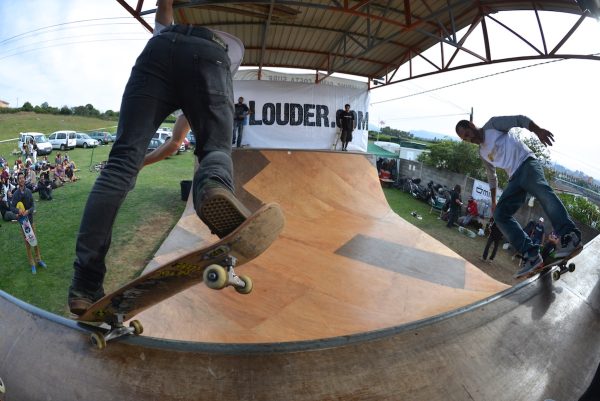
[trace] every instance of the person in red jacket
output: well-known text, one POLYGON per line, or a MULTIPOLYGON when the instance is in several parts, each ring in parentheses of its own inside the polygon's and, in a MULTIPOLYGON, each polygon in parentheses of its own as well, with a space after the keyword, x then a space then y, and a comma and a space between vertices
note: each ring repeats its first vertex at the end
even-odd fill
POLYGON ((465 227, 469 225, 472 219, 477 217, 479 213, 478 212, 478 208, 477 204, 472 196, 470 196, 468 200, 468 203, 466 209, 467 214, 466 215, 461 217, 458 221, 459 225, 463 226, 465 227))

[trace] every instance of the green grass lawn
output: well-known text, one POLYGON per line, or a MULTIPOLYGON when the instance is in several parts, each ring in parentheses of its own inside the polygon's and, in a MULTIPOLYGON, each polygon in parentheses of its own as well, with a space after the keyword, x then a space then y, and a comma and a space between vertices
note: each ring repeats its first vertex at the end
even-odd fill
MULTIPOLYGON (((110 146, 101 146, 95 149, 77 149, 69 152, 70 157, 77 163, 79 181, 67 184, 53 191, 53 201, 39 201, 38 195, 34 194, 36 206, 35 224, 42 257, 48 266, 48 270, 38 269, 38 275, 31 275, 25 251, 25 247, 18 223, 2 222, 0 229, 0 288, 18 298, 55 313, 66 315, 66 295, 72 272, 76 237, 87 197, 98 173, 88 170, 93 153, 93 164, 107 159, 110 146)), ((114 226, 111 248, 107 257, 108 272, 104 288, 110 291, 140 273, 180 217, 185 205, 180 196, 180 181, 191 179, 194 159, 193 152, 189 151, 144 168, 139 174, 135 189, 130 192, 120 211, 114 226)), ((48 159, 55 157, 53 152, 48 159)), ((15 157, 8 157, 9 162, 15 157)))
POLYGON ((393 188, 385 188, 384 192, 390 206, 398 215, 444 244, 448 247, 492 277, 497 280, 511 285, 515 284, 512 275, 517 269, 516 262, 512 260, 512 253, 500 248, 493 264, 484 263, 479 259, 483 253, 487 238, 478 236, 472 239, 460 233, 456 228, 450 229, 446 227, 446 222, 439 219, 439 211, 430 212, 430 205, 415 199, 409 194, 393 188), (410 214, 414 211, 423 218, 419 220, 410 214))

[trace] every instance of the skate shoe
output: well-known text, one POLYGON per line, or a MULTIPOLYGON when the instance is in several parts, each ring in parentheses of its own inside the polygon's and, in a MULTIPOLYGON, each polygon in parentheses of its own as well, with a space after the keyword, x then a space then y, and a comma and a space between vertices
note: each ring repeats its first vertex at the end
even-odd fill
POLYGON ((96 291, 91 291, 76 289, 72 286, 69 288, 68 299, 68 305, 71 312, 72 313, 79 316, 83 314, 93 304, 104 296, 104 291, 102 287, 96 291))
POLYGON ((37 262, 38 266, 39 266, 45 269, 47 269, 47 265, 44 261, 40 260, 37 262))
POLYGON ((559 244, 555 252, 555 258, 563 258, 568 257, 573 254, 581 250, 583 246, 580 237, 574 232, 570 232, 570 233, 563 235, 559 244))
POLYGON ((532 276, 543 269, 543 260, 539 252, 537 254, 523 258, 520 267, 522 268, 512 277, 516 279, 532 276))
POLYGON ((221 183, 215 180, 209 180, 206 184, 196 192, 196 196, 194 201, 196 212, 201 220, 208 226, 212 233, 222 238, 229 234, 242 224, 251 214, 249 210, 235 197, 231 190, 221 183))
POLYGON ((35 275, 36 273, 37 275, 37 271, 35 265, 32 265, 31 268, 31 273, 35 275))

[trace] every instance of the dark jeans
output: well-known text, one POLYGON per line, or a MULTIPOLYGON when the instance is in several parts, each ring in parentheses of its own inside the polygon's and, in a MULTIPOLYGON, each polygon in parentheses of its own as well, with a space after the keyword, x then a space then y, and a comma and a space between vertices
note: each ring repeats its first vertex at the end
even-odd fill
POLYGON ((455 225, 458 219, 460 211, 460 209, 455 209, 451 208, 449 212, 447 227, 451 228, 452 227, 455 225))
POLYGON ((233 133, 232 144, 236 143, 236 147, 240 147, 242 143, 242 139, 244 126, 244 120, 234 120, 233 123, 233 133))
POLYGON ((484 261, 488 256, 488 252, 491 245, 493 243, 494 245, 491 256, 490 256, 489 260, 493 260, 495 257, 498 248, 500 243, 500 239, 493 239, 492 237, 488 237, 488 239, 484 250, 483 257, 484 261))
POLYGON ((553 228, 560 237, 573 231, 579 235, 579 231, 569 216, 563 204, 546 181, 542 167, 537 159, 529 158, 515 171, 497 204, 494 214, 494 220, 516 251, 525 256, 531 250, 538 252, 540 245, 534 245, 531 239, 525 232, 513 216, 525 202, 528 193, 535 197, 552 223, 553 228))
POLYGON ((586 391, 578 401, 592 401, 596 400, 596 401, 600 399, 600 364, 590 385, 586 391))
POLYGON ((233 112, 233 94, 229 60, 225 48, 211 39, 213 34, 205 29, 175 25, 167 28, 159 35, 150 39, 134 65, 122 98, 117 135, 107 162, 96 181, 87 200, 77 239, 74 267, 73 287, 95 292, 102 285, 106 271, 105 256, 110 246, 112 229, 118 211, 128 192, 133 189, 150 140, 164 119, 175 110, 182 109, 187 118, 196 137, 196 154, 199 160, 199 165, 194 178, 194 197, 199 188, 210 178, 217 179, 233 190, 231 151, 231 143, 233 112))

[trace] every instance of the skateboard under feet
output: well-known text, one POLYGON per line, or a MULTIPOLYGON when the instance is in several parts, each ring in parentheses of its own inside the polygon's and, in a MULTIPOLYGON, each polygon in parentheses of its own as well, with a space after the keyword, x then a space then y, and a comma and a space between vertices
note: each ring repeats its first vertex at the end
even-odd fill
POLYGON ((278 204, 271 203, 262 207, 231 233, 222 239, 199 250, 193 251, 165 264, 138 278, 99 300, 77 319, 85 328, 92 328, 91 341, 98 349, 106 348, 106 342, 127 335, 139 335, 144 331, 141 322, 134 320, 125 327, 125 323, 144 310, 196 284, 203 282, 210 288, 220 290, 231 285, 239 294, 249 294, 254 286, 250 277, 236 274, 235 269, 259 256, 277 239, 285 224, 284 216, 278 204))

